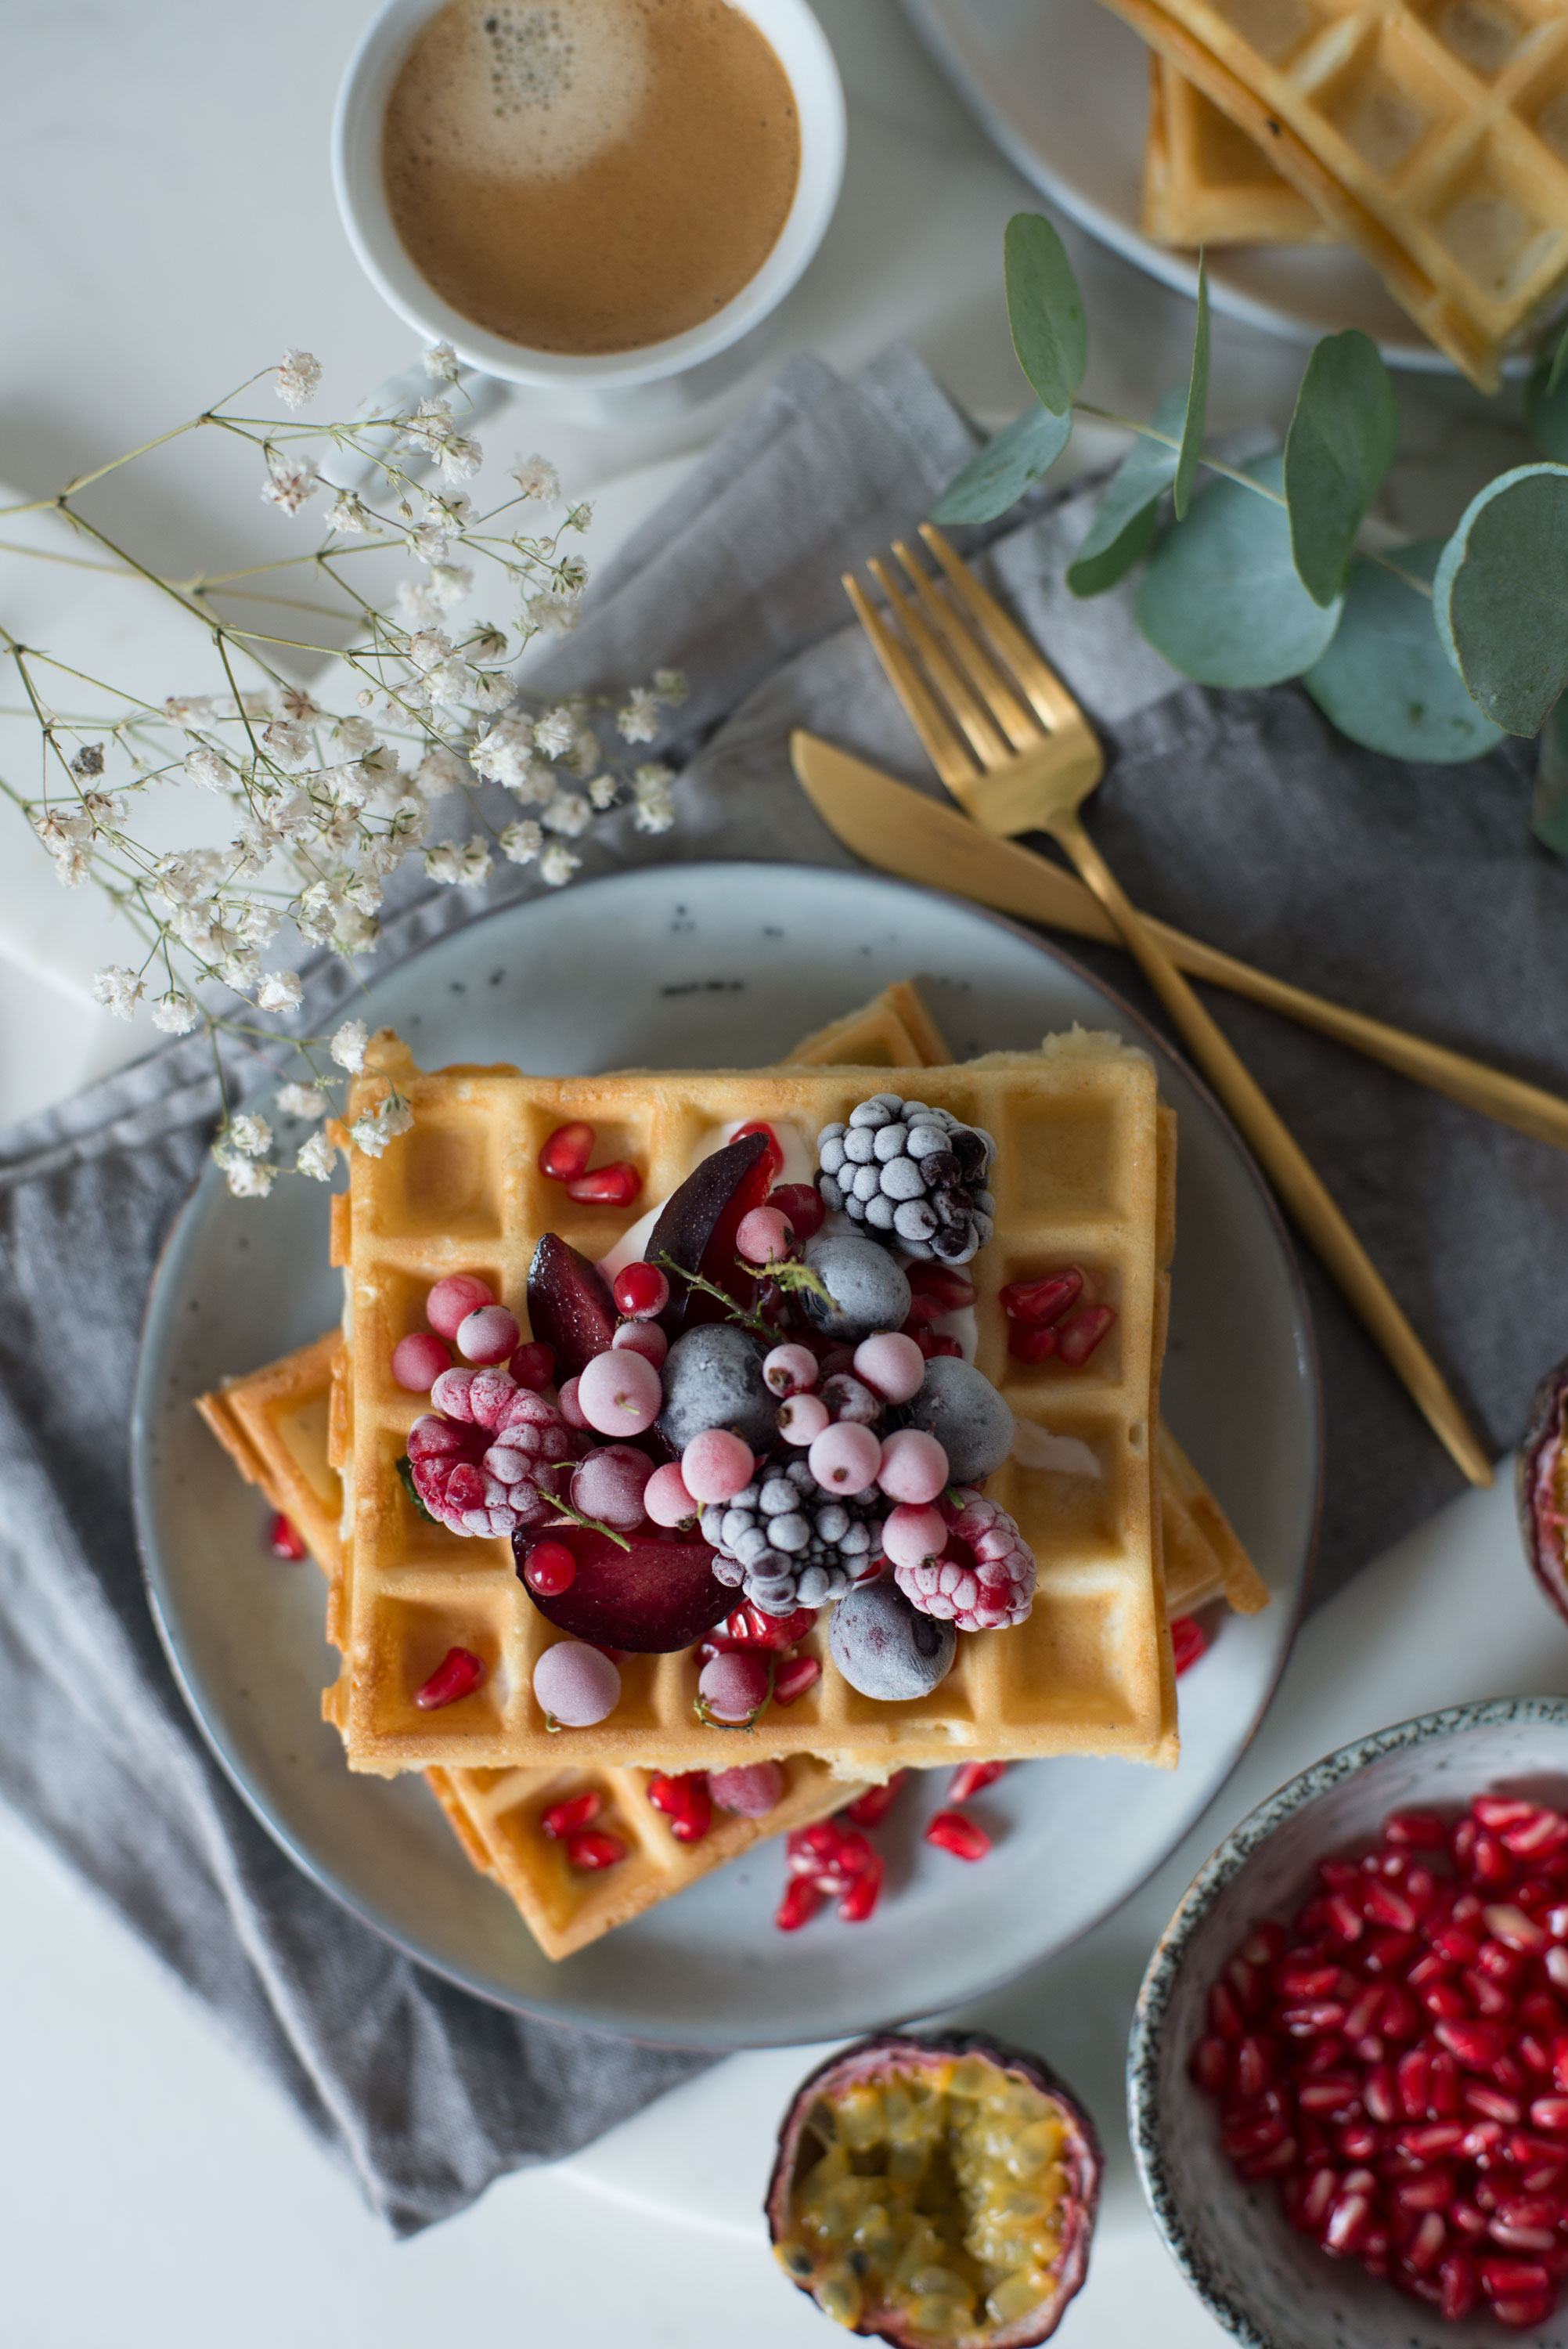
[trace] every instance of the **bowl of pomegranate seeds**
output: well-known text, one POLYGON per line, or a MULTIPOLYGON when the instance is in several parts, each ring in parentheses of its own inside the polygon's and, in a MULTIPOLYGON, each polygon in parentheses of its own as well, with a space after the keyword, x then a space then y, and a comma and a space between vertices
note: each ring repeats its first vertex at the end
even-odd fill
POLYGON ((1194 1882, 1157 1950, 1140 1992, 1130 2048, 1129 2106, 1134 2151, 1155 2221, 1188 2280, 1223 2325, 1257 2349, 1477 2349, 1513 2333, 1553 2349, 1568 2349, 1568 1698, 1539 1697, 1477 1702, 1402 1723, 1326 1756, 1281 1789, 1233 1830, 1194 1882))

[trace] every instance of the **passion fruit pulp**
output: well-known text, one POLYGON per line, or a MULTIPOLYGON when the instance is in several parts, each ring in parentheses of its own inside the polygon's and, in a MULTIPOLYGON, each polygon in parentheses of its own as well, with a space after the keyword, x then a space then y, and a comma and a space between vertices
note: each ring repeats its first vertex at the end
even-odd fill
POLYGON ((1042 2058, 976 2033, 933 2037, 879 2034, 830 2059, 802 2084, 785 2119, 766 2207, 776 2257, 792 2282, 845 2329, 915 2349, 1030 2349, 1051 2335, 1086 2277, 1103 2160, 1089 2116, 1042 2058))
POLYGON ((1526 1556, 1540 1583, 1559 1612, 1568 1617, 1568 1361, 1557 1365, 1542 1381, 1532 1401, 1526 1433, 1516 1457, 1515 1487, 1521 1535, 1526 1556))

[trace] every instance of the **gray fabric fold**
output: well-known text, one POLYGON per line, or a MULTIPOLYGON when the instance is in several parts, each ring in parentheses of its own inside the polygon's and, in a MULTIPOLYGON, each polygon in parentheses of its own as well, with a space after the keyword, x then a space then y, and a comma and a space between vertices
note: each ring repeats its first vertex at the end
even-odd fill
MULTIPOLYGON (((0 1791, 160 1955, 359 2178, 370 2200, 403 2232, 458 2209, 500 2171, 573 2148, 689 2073, 700 2061, 521 2021, 445 1985, 338 1909, 277 1850, 227 1784, 187 1716, 146 1609, 132 1537, 124 1440, 142 1306, 164 1233, 201 1163, 217 1102, 205 1046, 181 1042, 0 1139, 0 1791)), ((1568 1043, 1558 1011, 1568 978, 1568 871, 1527 842, 1525 753, 1511 746, 1462 771, 1401 768, 1336 738, 1297 688, 1226 696, 1181 684, 1136 634, 1126 591, 1083 605, 1062 588, 1061 564, 1087 525, 1094 492, 1077 489, 1009 519, 985 561, 1104 733, 1111 762, 1090 821, 1129 889, 1150 909, 1273 970, 1561 1088, 1568 1087, 1568 1043)), ((740 855, 851 864, 798 791, 787 762, 789 729, 805 724, 934 792, 921 751, 843 605, 839 572, 911 528, 975 445, 973 433, 917 360, 894 349, 850 386, 811 358, 794 360, 593 585, 582 626, 530 679, 550 694, 616 688, 675 665, 692 686, 656 752, 684 764, 674 830, 650 838, 624 812, 585 843, 584 878, 627 862, 740 855)), ((1533 1379, 1564 1343, 1568 1195, 1556 1156, 1265 1012, 1212 995, 1214 1010, 1315 1161, 1498 1452, 1514 1439, 1533 1379)), ((1332 1290, 1309 1266, 1329 1404, 1329 1481, 1319 1596, 1459 1489, 1458 1478, 1332 1290)), ((377 957, 380 968, 482 912, 469 894, 404 883, 377 957)), ((354 981, 330 962, 311 972, 302 1022, 317 1030, 343 1014, 354 981)), ((1148 1009, 1125 957, 1068 940, 1068 949, 1148 1009)), ((487 903, 532 893, 529 871, 505 867, 487 903)))

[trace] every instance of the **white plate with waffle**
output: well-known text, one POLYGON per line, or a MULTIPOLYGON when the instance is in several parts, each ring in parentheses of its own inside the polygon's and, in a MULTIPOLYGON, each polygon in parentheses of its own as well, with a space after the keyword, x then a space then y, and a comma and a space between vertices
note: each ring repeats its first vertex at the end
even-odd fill
MULTIPOLYGON (((1161 1089, 1181 1120, 1177 1277, 1163 1394, 1166 1415, 1229 1513, 1273 1595, 1263 1612, 1233 1618, 1181 1685, 1181 1763, 1171 1772, 1111 1760, 1061 1760, 1016 1766, 982 1802, 996 1847, 971 1868, 919 1839, 947 1774, 913 1780, 887 1831, 888 1892, 869 1924, 848 1929, 828 1914, 788 1940, 773 1926, 782 1856, 769 1841, 558 1964, 546 1960, 498 1887, 474 1872, 421 1779, 350 1776, 336 1733, 319 1720, 320 1691, 335 1678, 316 1577, 268 1557, 264 1505, 239 1481, 191 1405, 203 1391, 314 1340, 340 1309, 339 1280, 327 1268, 325 1197, 313 1186, 285 1183, 264 1204, 232 1201, 214 1173, 204 1177, 174 1230, 150 1308, 133 1435, 139 1524, 156 1614, 191 1708, 242 1793, 298 1864, 366 1920, 440 1972, 500 2002, 590 2027, 715 2048, 829 2037, 965 2002, 1057 1951, 1118 1904, 1169 1851, 1215 1793, 1258 1721, 1287 1651, 1307 1568, 1317 1505, 1321 1431, 1310 1332, 1295 1267, 1270 1201, 1227 1125, 1180 1064, 1156 1047, 1161 1089)), ((1150 1043, 1128 1009, 1039 941, 999 920, 872 876, 802 867, 720 864, 632 872, 501 912, 440 942, 372 988, 365 1016, 399 1030, 425 1065, 499 1060, 564 1073, 631 1066, 761 1066, 886 983, 917 971, 956 1054, 1026 1049, 1075 1021, 1150 1043)))
MULTIPOLYGON (((1144 160, 1150 80, 1145 45, 1099 0, 903 0, 904 12, 940 68, 995 143, 1027 179, 1091 233, 1165 284, 1196 298, 1197 253, 1161 246, 1144 233, 1144 160)), ((1208 286, 1215 307, 1251 325, 1307 341, 1353 326, 1373 337, 1391 367, 1449 372, 1452 365, 1416 326, 1358 254, 1337 243, 1209 243, 1208 286)), ((1505 369, 1516 372, 1529 363, 1516 358, 1505 369)))

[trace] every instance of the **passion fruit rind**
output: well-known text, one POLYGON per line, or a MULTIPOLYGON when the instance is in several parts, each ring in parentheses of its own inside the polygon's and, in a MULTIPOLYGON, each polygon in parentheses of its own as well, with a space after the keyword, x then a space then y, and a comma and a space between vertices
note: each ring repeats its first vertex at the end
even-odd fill
POLYGON ((929 2036, 879 2033, 827 2060, 803 2081, 785 2118, 765 2207, 775 2254, 792 2282, 847 2330, 913 2349, 1028 2349, 1049 2337, 1086 2279, 1104 2160, 1090 2116, 1040 2055, 972 2031, 929 2036))
POLYGON ((1516 1458, 1515 1490, 1521 1535, 1528 1562, 1557 1611, 1568 1618, 1568 1482, 1564 1475, 1565 1423, 1568 1420, 1568 1361, 1558 1364, 1541 1382, 1532 1400, 1526 1433, 1516 1458))

